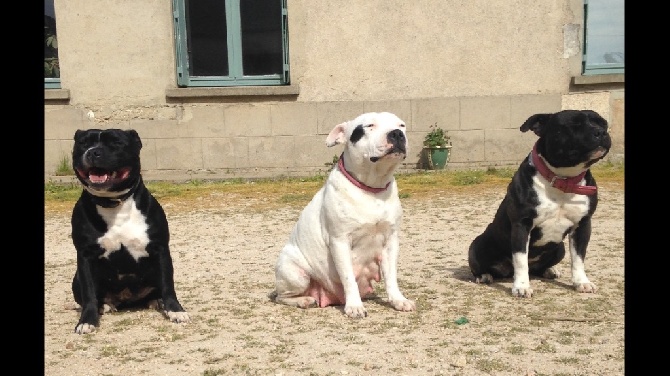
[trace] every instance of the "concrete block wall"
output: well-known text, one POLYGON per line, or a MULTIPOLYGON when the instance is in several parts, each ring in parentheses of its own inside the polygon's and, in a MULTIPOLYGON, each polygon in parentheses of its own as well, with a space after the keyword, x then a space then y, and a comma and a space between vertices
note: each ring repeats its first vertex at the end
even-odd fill
MULTIPOLYGON (((247 103, 171 104, 145 111, 139 109, 126 119, 109 120, 90 115, 86 109, 55 105, 45 106, 45 179, 52 179, 60 159, 70 156, 75 130, 89 128, 132 128, 138 131, 143 140, 142 165, 147 180, 174 180, 278 177, 283 176, 306 176, 326 172, 334 157, 341 153, 342 147, 326 148, 325 137, 335 125, 369 111, 390 111, 406 121, 410 152, 401 170, 410 171, 424 166, 421 155, 423 138, 433 123, 445 129, 451 137, 453 146, 447 169, 454 169, 516 166, 529 151, 536 139, 532 132, 520 133, 519 126, 530 116, 536 113, 560 111, 566 104, 596 106, 596 103, 581 103, 579 98, 567 98, 559 94, 537 95, 413 99, 388 101, 334 102, 275 102, 247 103)), ((608 97, 602 97, 604 115, 611 123, 608 97)))

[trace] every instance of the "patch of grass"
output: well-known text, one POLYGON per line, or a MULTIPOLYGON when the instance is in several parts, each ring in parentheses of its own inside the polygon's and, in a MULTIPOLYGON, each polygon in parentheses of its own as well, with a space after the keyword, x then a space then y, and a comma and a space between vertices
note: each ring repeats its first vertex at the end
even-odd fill
POLYGON ((476 361, 475 366, 477 369, 483 372, 491 373, 495 374, 495 372, 507 371, 511 371, 510 367, 500 360, 496 359, 481 359, 476 361))
POLYGON ((595 351, 592 349, 584 348, 576 351, 577 354, 584 355, 588 355, 593 353, 595 351))
POLYGON ((461 186, 474 185, 483 183, 486 173, 485 171, 475 170, 473 171, 459 171, 455 172, 451 180, 452 185, 461 186))
POLYGON ((54 175, 59 176, 67 176, 74 175, 74 172, 71 166, 70 160, 68 156, 67 155, 63 155, 59 161, 59 162, 56 168, 54 175))
POLYGON ((542 343, 532 350, 541 353, 556 353, 556 349, 554 346, 550 344, 545 341, 542 342, 542 343))
POLYGON ((514 355, 520 355, 524 354, 525 350, 524 346, 516 344, 512 344, 514 345, 510 346, 506 349, 507 353, 514 355))
POLYGON ((562 357, 555 360, 554 361, 558 363, 566 364, 575 366, 580 364, 581 363, 580 359, 573 357, 562 357))
MULTIPOLYGON (((246 200, 250 209, 261 210, 285 206, 299 207, 307 204, 325 181, 327 174, 316 174, 311 176, 299 178, 287 177, 268 179, 245 179, 237 178, 211 181, 203 180, 193 180, 185 182, 147 181, 147 188, 164 204, 172 204, 177 209, 182 208, 191 209, 195 206, 222 205, 233 200, 246 200)), ((472 194, 479 190, 496 189, 505 189, 514 173, 514 169, 499 169, 491 167, 485 170, 437 171, 420 171, 396 175, 400 198, 420 199, 440 194, 445 195, 462 192, 472 194)), ((49 209, 71 209, 82 191, 79 183, 47 181, 45 185, 45 206, 49 209)), ((591 170, 599 183, 610 182, 624 183, 624 167, 622 163, 616 164, 607 162, 596 164, 591 170)))
POLYGON ((574 342, 574 338, 578 335, 578 333, 571 331, 561 331, 559 334, 559 339, 558 337, 557 342, 563 345, 569 345, 573 343, 574 342))
POLYGON ((202 375, 205 376, 210 376, 225 375, 226 373, 227 372, 223 369, 208 369, 204 371, 202 375))
POLYGON ((100 351, 100 356, 103 357, 121 356, 127 354, 127 351, 120 348, 116 346, 103 346, 100 351))

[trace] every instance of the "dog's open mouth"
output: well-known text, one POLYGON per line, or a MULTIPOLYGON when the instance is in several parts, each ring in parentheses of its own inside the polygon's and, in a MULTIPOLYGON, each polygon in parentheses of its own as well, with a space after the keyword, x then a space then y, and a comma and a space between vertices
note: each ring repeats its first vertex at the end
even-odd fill
POLYGON ((92 168, 86 169, 77 168, 76 170, 79 176, 85 181, 95 186, 110 186, 120 182, 128 178, 130 174, 131 169, 130 167, 126 167, 116 170, 109 170, 93 167, 92 168))

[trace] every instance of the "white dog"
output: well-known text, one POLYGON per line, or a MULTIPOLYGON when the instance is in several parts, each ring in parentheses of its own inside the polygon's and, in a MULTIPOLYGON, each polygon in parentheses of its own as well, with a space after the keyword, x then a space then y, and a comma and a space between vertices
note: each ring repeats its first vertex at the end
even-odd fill
POLYGON ((368 316, 361 299, 373 291, 372 280, 379 282, 383 276, 390 305, 400 311, 414 311, 417 307, 400 292, 397 281, 397 263, 399 251, 399 230, 402 213, 394 171, 407 156, 407 140, 404 122, 393 113, 364 113, 355 119, 335 126, 325 140, 328 148, 341 143, 345 145, 337 165, 330 173, 324 185, 304 209, 292 231, 288 242, 280 252, 275 269, 276 287, 269 297, 279 303, 304 308, 344 304, 344 312, 348 317, 357 318, 368 316))

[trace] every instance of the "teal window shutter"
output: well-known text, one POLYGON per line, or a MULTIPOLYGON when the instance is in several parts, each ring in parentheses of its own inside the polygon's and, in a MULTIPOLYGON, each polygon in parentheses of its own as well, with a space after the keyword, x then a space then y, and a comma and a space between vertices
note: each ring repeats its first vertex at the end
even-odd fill
POLYGON ((173 0, 177 84, 181 87, 261 86, 289 84, 288 31, 286 0, 173 0))

